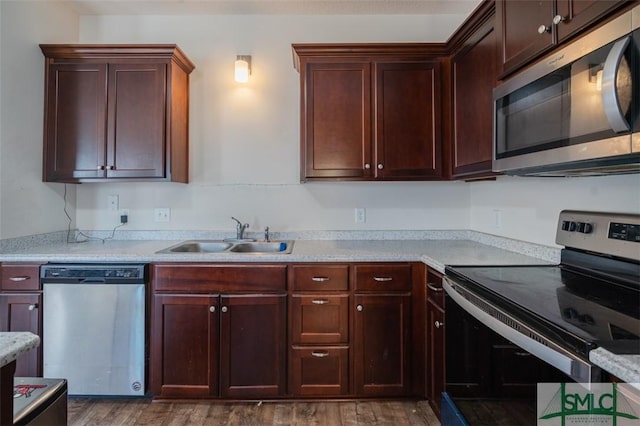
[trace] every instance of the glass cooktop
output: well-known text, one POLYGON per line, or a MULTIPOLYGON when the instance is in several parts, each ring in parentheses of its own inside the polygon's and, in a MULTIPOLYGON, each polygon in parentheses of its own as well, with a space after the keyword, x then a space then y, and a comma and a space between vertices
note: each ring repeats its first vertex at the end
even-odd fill
POLYGON ((612 341, 628 341, 640 351, 640 293, 636 290, 620 286, 614 283, 570 270, 562 266, 462 266, 460 267, 447 267, 446 274, 455 278, 457 283, 493 303, 537 330, 542 331, 552 340, 586 357, 589 350, 612 341))

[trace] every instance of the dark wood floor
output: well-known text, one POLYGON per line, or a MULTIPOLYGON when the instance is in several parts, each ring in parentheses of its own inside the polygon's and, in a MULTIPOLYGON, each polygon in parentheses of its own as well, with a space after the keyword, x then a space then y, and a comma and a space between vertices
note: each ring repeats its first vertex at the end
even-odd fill
POLYGON ((75 425, 256 425, 321 425, 325 426, 342 425, 441 425, 426 401, 362 401, 340 402, 290 402, 228 403, 216 401, 178 402, 120 399, 107 400, 103 399, 69 398, 68 409, 68 425, 75 425))

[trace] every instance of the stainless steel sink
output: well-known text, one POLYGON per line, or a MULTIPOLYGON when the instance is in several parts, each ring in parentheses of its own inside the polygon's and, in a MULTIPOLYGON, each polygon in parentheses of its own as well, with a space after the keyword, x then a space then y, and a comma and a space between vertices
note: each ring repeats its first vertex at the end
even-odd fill
POLYGON ((156 253, 221 253, 254 254, 268 253, 271 254, 290 254, 293 246, 293 241, 250 241, 234 242, 215 240, 192 240, 182 242, 173 246, 161 250, 156 253))
POLYGON ((228 242, 218 241, 197 240, 195 241, 186 241, 160 251, 158 253, 173 253, 171 252, 180 253, 190 252, 197 253, 216 253, 223 252, 233 246, 233 244, 228 242))
POLYGON ((277 241, 273 242, 250 242, 238 243, 233 246, 230 250, 231 252, 240 253, 290 253, 292 246, 292 242, 277 241))

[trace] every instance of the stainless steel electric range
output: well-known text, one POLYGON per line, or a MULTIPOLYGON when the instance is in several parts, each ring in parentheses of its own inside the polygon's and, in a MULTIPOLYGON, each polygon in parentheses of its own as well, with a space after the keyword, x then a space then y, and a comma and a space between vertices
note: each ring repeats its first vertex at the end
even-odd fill
MULTIPOLYGON (((447 266, 443 285, 448 296, 447 304, 454 303, 491 330, 562 372, 571 380, 578 382, 596 382, 610 379, 589 362, 589 352, 596 347, 603 347, 614 353, 640 354, 640 215, 576 211, 560 212, 556 235, 556 243, 565 247, 561 252, 561 264, 545 266, 447 266)), ((448 364, 447 369, 456 367, 448 364)))

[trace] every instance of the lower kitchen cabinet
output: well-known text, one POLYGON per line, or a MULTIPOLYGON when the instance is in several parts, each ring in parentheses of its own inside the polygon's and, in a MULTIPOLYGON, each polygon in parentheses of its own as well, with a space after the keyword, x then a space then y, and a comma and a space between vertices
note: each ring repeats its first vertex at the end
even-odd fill
POLYGON ((441 406, 441 395, 445 388, 445 333, 444 328, 445 324, 444 319, 445 315, 444 304, 444 291, 442 287, 442 277, 433 271, 429 271, 427 275, 427 301, 426 314, 427 318, 426 361, 426 378, 425 376, 427 398, 435 414, 440 418, 441 406))
POLYGON ((205 397, 218 395, 218 357, 220 342, 218 337, 219 323, 218 309, 219 304, 218 297, 214 295, 191 295, 155 294, 153 298, 152 338, 150 378, 151 392, 155 395, 160 395, 164 397, 205 397))
MULTIPOLYGON (((1 264, 0 269, 0 332, 31 332, 42 337, 42 317, 41 313, 42 301, 42 293, 39 281, 39 270, 40 264, 1 264)), ((42 344, 39 347, 23 354, 17 359, 15 375, 23 377, 37 377, 42 376, 42 344)))
POLYGON ((285 333, 286 294, 272 295, 252 295, 221 295, 220 321, 221 327, 220 352, 220 396, 228 398, 277 397, 284 394, 286 374, 285 333))
POLYGON ((150 331, 150 393, 159 398, 224 398, 228 399, 299 398, 393 397, 424 396, 424 297, 417 288, 424 288, 425 265, 408 263, 285 264, 234 264, 164 263, 151 266, 152 306, 150 331), (412 373, 421 377, 416 381, 412 373))
POLYGON ((409 355, 411 335, 411 266, 407 264, 382 264, 378 265, 355 265, 354 327, 354 373, 355 393, 359 396, 404 396, 410 394, 410 359, 409 355))
POLYGON ((344 396, 349 394, 349 347, 345 345, 341 346, 301 346, 293 345, 291 351, 291 355, 289 376, 290 380, 290 391, 297 396, 306 396, 327 397, 344 396))
POLYGON ((355 391, 360 396, 405 396, 409 391, 409 361, 410 313, 411 295, 355 295, 356 312, 354 318, 355 339, 354 343, 355 359, 355 391))
POLYGON ((309 264, 291 266, 291 282, 289 329, 290 342, 289 377, 289 392, 295 397, 334 397, 350 395, 350 377, 349 358, 350 354, 349 305, 350 298, 349 287, 350 265, 326 265, 309 264))
POLYGON ((166 398, 220 397, 229 398, 263 398, 283 396, 286 388, 286 265, 241 265, 173 264, 169 265, 153 265, 152 272, 153 299, 151 329, 150 390, 154 396, 166 398))

